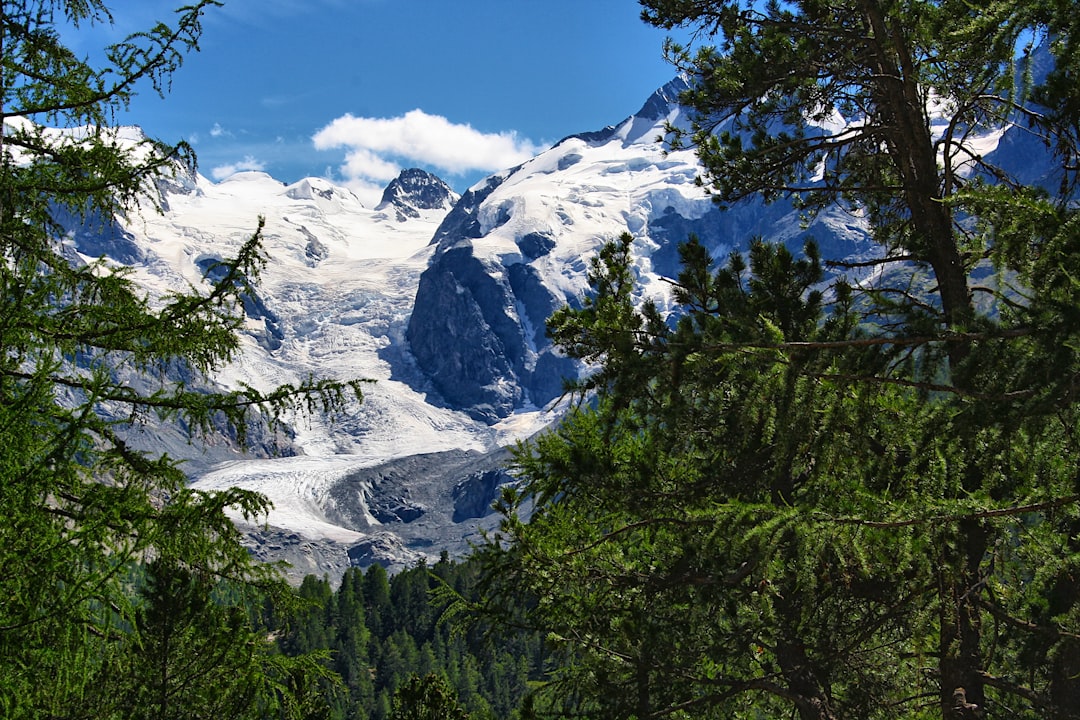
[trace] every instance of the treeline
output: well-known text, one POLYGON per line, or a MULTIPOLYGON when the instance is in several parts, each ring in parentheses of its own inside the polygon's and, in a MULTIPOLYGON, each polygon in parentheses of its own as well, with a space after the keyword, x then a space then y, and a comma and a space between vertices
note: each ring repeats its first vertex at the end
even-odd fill
POLYGON ((704 168, 701 184, 724 204, 754 196, 795 198, 808 216, 840 207, 867 224, 882 253, 868 265, 756 241, 719 263, 699 241, 682 246, 674 326, 652 302, 640 305, 633 237, 626 235, 591 260, 591 296, 555 314, 548 327, 560 350, 597 368, 576 389, 594 399, 516 456, 519 490, 502 498, 503 522, 474 561, 417 568, 389 579, 380 568, 348 572, 339 588, 310 577, 295 595, 275 570, 252 560, 227 512, 264 518, 269 501, 249 491, 198 492, 189 487, 177 458, 134 450, 123 437, 131 423, 173 422, 199 436, 226 422, 241 441, 257 407, 271 420, 300 409, 340 410, 359 399, 361 384, 314 381, 267 391, 202 392, 173 376, 209 378, 240 352, 244 296, 265 264, 260 228, 202 285, 151 303, 123 266, 71 257, 60 217, 122 217, 193 158, 189 147, 147 140, 130 147, 109 125, 142 81, 161 93, 186 53, 196 50, 209 0, 183 8, 173 21, 115 43, 98 69, 64 46, 60 29, 113 21, 104 0, 18 0, 0 4, 0 275, 0 718, 124 720, 530 717, 531 682, 538 682, 535 714, 610 719, 1080 720, 1080 46, 1075 3, 1044 0, 809 1, 641 0, 645 20, 662 28, 689 27, 708 45, 668 50, 694 83, 682 98, 689 126, 672 127, 671 146, 694 145, 704 168), (1039 178, 984 149, 986 129, 1011 128, 1024 155, 1046 155, 1053 168, 1039 178))
POLYGON ((271 612, 269 620, 282 653, 292 656, 326 652, 325 666, 341 678, 341 684, 325 683, 328 717, 341 720, 357 718, 380 720, 393 716, 395 694, 416 677, 440 676, 446 680, 461 707, 474 720, 515 717, 531 681, 539 680, 547 659, 541 634, 491 629, 480 624, 453 622, 455 602, 476 600, 478 568, 474 562, 453 563, 444 555, 435 565, 422 564, 392 576, 376 563, 365 570, 349 568, 337 589, 326 579, 308 575, 297 591, 303 602, 300 607, 285 614, 271 612))

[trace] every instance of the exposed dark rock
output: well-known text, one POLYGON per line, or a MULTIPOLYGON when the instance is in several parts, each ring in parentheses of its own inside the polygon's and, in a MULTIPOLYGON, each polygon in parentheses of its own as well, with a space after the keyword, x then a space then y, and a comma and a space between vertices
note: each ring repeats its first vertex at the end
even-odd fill
POLYGON ((286 560, 294 565, 288 577, 298 583, 308 571, 327 576, 335 583, 350 564, 364 567, 377 563, 393 572, 415 565, 416 562, 444 550, 458 558, 469 551, 470 543, 479 542, 481 529, 493 530, 499 519, 489 508, 500 486, 513 479, 504 469, 510 461, 510 451, 500 449, 486 453, 460 450, 414 455, 353 472, 329 488, 330 503, 324 508, 331 522, 366 535, 361 541, 344 544, 326 539, 308 540, 289 530, 263 526, 245 526, 246 546, 262 561, 286 560), (376 515, 386 517, 385 524, 376 515))
POLYGON ((559 171, 563 171, 574 165, 583 159, 582 155, 578 153, 570 153, 560 158, 557 166, 559 171))
POLYGON ((261 562, 285 562, 284 573, 291 583, 298 585, 306 575, 340 578, 350 564, 347 546, 325 539, 315 540, 305 539, 290 531, 264 527, 245 529, 243 542, 253 556, 261 562))
POLYGON ((307 239, 307 243, 305 247, 305 258, 306 264, 310 267, 315 267, 329 256, 329 250, 326 245, 319 240, 318 237, 304 226, 300 225, 298 228, 299 232, 307 239))
POLYGON ((514 299, 519 307, 519 313, 524 309, 524 319, 531 327, 532 333, 524 339, 530 346, 536 348, 542 347, 546 342, 546 321, 560 305, 543 283, 542 279, 536 269, 529 264, 517 263, 506 268, 506 273, 514 299))
POLYGON ((405 558, 411 557, 420 558, 418 554, 409 552, 395 535, 387 532, 383 532, 374 535, 348 548, 347 553, 350 564, 354 566, 367 567, 376 563, 386 568, 391 568, 395 565, 405 564, 405 558))
POLYGON ((144 260, 144 252, 134 237, 120 226, 116 219, 104 219, 99 212, 90 210, 81 218, 59 204, 51 208, 53 219, 70 234, 76 248, 80 253, 93 258, 106 257, 123 264, 135 264, 144 260))
POLYGON ((437 176, 417 168, 410 168, 404 170, 385 188, 380 203, 374 208, 378 211, 394 210, 398 221, 403 222, 409 218, 416 218, 420 216, 420 210, 430 210, 451 208, 457 200, 457 196, 449 186, 437 176))
POLYGON ((535 366, 529 378, 529 387, 532 398, 535 404, 542 407, 561 397, 564 393, 567 381, 577 377, 579 371, 576 361, 561 355, 552 347, 548 346, 541 351, 536 360, 535 366))
POLYGON ((665 119, 674 107, 679 105, 681 94, 691 88, 685 77, 680 75, 674 78, 663 86, 652 93, 633 118, 655 122, 665 119))
POLYGON ((480 206, 502 182, 506 178, 496 175, 488 178, 482 187, 475 187, 467 191, 454 206, 440 224, 435 233, 431 244, 437 244, 441 249, 452 246, 463 240, 478 238, 483 235, 477 215, 480 206))
POLYGON ((305 247, 305 256, 309 261, 309 266, 314 266, 327 257, 329 253, 327 247, 316 239, 312 239, 305 247))
POLYGON ((424 508, 411 503, 404 497, 387 497, 375 494, 370 503, 369 508, 373 516, 380 522, 385 524, 392 523, 407 523, 415 520, 422 516, 425 512, 424 508))
MULTIPOLYGON (((281 319, 265 302, 257 292, 241 292, 239 296, 243 304, 245 315, 250 319, 263 321, 264 332, 253 333, 254 337, 262 347, 271 352, 280 348, 284 340, 284 332, 281 325, 281 319)), ((198 260, 196 264, 202 271, 205 278, 209 281, 215 283, 219 282, 225 277, 226 269, 220 258, 212 257, 205 257, 198 260)))
MULTIPOLYGON (((577 373, 575 362, 552 354, 546 335, 546 318, 563 303, 544 284, 537 270, 527 263, 516 263, 504 268, 474 257, 470 241, 483 235, 477 211, 505 178, 494 175, 482 186, 467 192, 443 221, 432 240, 439 248, 427 270, 422 274, 406 335, 414 359, 443 399, 451 406, 462 409, 475 418, 492 424, 528 401, 540 406, 561 394, 563 379, 577 373)), ((533 232, 516 240, 524 256, 532 261, 548 254, 556 244, 550 233, 533 232)), ((498 209, 496 225, 510 220, 509 206, 498 209)))
POLYGON ((504 469, 492 469, 471 474, 454 487, 452 495, 454 503, 453 521, 459 523, 472 518, 482 518, 494 512, 493 504, 498 495, 498 488, 502 485, 512 481, 512 477, 504 469))
POLYGON ((529 259, 533 260, 546 255, 555 247, 555 240, 549 233, 533 232, 525 235, 517 240, 517 244, 522 253, 529 259))
MULTIPOLYGON (((570 299, 552 290, 539 267, 555 248, 558 229, 530 231, 514 239, 521 257, 475 256, 472 242, 512 221, 513 197, 494 200, 491 194, 519 169, 512 169, 465 194, 440 226, 433 241, 439 246, 420 282, 406 336, 417 366, 447 405, 467 411, 472 417, 493 423, 526 405, 542 406, 561 396, 566 381, 581 372, 578 363, 557 353, 546 336, 546 319, 570 299)), ((653 190, 642 197, 642 206, 650 208, 644 225, 636 230, 656 245, 649 258, 652 272, 672 278, 680 273, 678 246, 695 234, 721 263, 732 250, 744 251, 752 238, 759 236, 783 243, 800 255, 805 240, 813 236, 825 257, 851 257, 870 245, 866 231, 854 216, 840 217, 841 208, 804 227, 803 219, 788 200, 765 206, 759 199, 727 208, 712 206, 701 213, 701 203, 694 204, 685 216, 686 197, 674 187, 653 190)), ((680 94, 688 87, 683 78, 677 78, 651 96, 639 112, 617 127, 571 137, 595 145, 618 141, 628 147, 638 142, 652 143, 658 128, 674 116, 680 94)), ((561 171, 583 161, 584 155, 572 151, 562 158, 561 171)), ((654 167, 656 160, 630 155, 626 167, 654 167)), ((569 268, 575 275, 585 269, 569 268)))
POLYGON ((444 399, 453 406, 464 409, 477 419, 493 422, 509 414, 521 399, 520 378, 514 368, 521 366, 526 350, 522 330, 516 317, 509 314, 514 306, 513 292, 501 274, 498 278, 474 257, 470 246, 465 245, 442 252, 421 276, 415 305, 406 333, 413 355, 444 399))

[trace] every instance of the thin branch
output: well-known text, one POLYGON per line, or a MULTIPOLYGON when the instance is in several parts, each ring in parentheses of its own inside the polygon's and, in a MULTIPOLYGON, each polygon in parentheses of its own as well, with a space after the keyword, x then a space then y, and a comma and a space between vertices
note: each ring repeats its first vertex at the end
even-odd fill
POLYGON ((588 551, 625 533, 648 526, 660 524, 667 524, 685 527, 712 524, 713 520, 692 521, 684 518, 649 518, 628 524, 604 534, 600 537, 584 546, 564 553, 564 557, 572 557, 588 551))
POLYGON ((1017 327, 990 333, 949 333, 945 334, 903 337, 876 337, 831 341, 796 341, 780 343, 752 342, 705 344, 704 349, 725 351, 748 350, 818 350, 841 349, 877 346, 889 346, 904 347, 926 345, 934 343, 968 343, 1001 339, 1011 339, 1028 336, 1034 332, 1032 328, 1024 327, 1017 327))
POLYGON ((979 600, 979 605, 997 619, 1013 627, 1054 639, 1067 638, 1073 640, 1080 640, 1080 634, 1068 632, 1056 626, 1050 625, 1040 625, 1012 616, 996 605, 979 600))
POLYGON ((895 262, 917 262, 921 259, 912 255, 900 255, 898 256, 891 256, 865 261, 856 262, 837 260, 825 260, 825 266, 831 268, 852 269, 866 267, 872 267, 895 262))
POLYGON ((1039 503, 971 512, 962 514, 940 515, 891 521, 875 521, 858 518, 845 518, 828 516, 823 513, 812 513, 819 521, 847 525, 854 525, 877 529, 897 529, 929 524, 953 523, 967 520, 1012 517, 1050 510, 1080 502, 1080 495, 1070 495, 1039 503))
POLYGON ((1007 393, 995 394, 974 392, 957 386, 891 377, 872 375, 856 375, 833 373, 803 372, 808 377, 830 381, 852 383, 873 383, 903 387, 930 392, 937 392, 950 394, 959 397, 989 401, 1013 401, 1029 397, 1036 393, 1036 389, 1019 390, 1007 393))
POLYGON ((985 684, 1013 695, 1021 697, 1027 700, 1037 707, 1050 708, 1054 706, 1051 703, 1043 699, 1034 691, 1029 688, 1017 685, 1002 678, 990 675, 988 672, 983 671, 978 673, 979 677, 985 684))

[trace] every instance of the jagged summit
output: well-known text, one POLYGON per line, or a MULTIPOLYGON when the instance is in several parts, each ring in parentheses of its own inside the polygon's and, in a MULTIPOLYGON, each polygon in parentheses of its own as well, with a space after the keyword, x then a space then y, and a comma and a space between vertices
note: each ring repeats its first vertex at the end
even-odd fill
MULTIPOLYGON (((732 249, 715 205, 694 180, 700 168, 691 150, 667 151, 656 139, 681 118, 678 96, 688 86, 680 76, 653 93, 637 113, 603 130, 572 135, 519 166, 493 176, 470 189, 446 217, 432 239, 437 248, 420 281, 405 336, 416 365, 447 404, 493 426, 521 411, 546 407, 562 395, 565 378, 575 378, 581 369, 551 346, 545 334, 546 319, 562 305, 577 302, 587 290, 587 257, 626 230, 638 237, 642 281, 654 295, 667 290, 657 278, 677 275, 677 245, 692 231, 708 239, 721 257, 732 249)), ((757 229, 755 217, 740 218, 740 228, 757 229)))
POLYGON ((459 197, 442 179, 419 168, 409 168, 402 171, 399 176, 390 182, 383 192, 382 199, 374 210, 379 211, 395 210, 398 222, 403 222, 410 218, 420 218, 421 211, 434 210, 448 210, 454 206, 459 197))
POLYGON ((581 140, 591 144, 604 144, 617 137, 627 146, 637 143, 653 144, 667 122, 677 126, 686 125, 682 120, 681 94, 690 88, 686 75, 680 74, 653 92, 638 111, 616 125, 610 125, 600 130, 582 132, 564 139, 560 144, 573 140, 581 140))
POLYGON ((633 117, 656 121, 667 118, 673 111, 679 109, 681 95, 690 88, 687 76, 680 74, 654 92, 633 117))
MULTIPOLYGON (((388 185, 377 208, 367 209, 353 193, 325 178, 307 178, 287 186, 261 173, 244 173, 217 184, 191 172, 161 185, 162 204, 114 222, 74 223, 64 241, 82 259, 106 255, 131 267, 131 275, 153 298, 204 283, 206 271, 249 239, 261 216, 268 261, 250 302, 239 357, 213 380, 227 389, 247 384, 264 390, 312 375, 334 379, 367 378, 379 381, 365 389, 365 400, 340 417, 287 417, 288 433, 257 438, 255 447, 286 449, 293 458, 237 457, 226 439, 196 455, 175 430, 158 427, 145 443, 188 459, 196 489, 246 488, 266 494, 275 504, 265 527, 248 528, 257 556, 294 562, 298 571, 339 576, 350 563, 405 567, 444 548, 455 555, 465 551, 479 529, 497 527, 498 517, 489 512, 499 485, 502 447, 540 431, 559 417, 564 381, 588 370, 552 346, 544 327, 552 312, 587 296, 589 261, 607 240, 632 233, 637 299, 671 310, 669 279, 680 272, 678 245, 695 234, 714 257, 724 258, 756 236, 787 244, 796 254, 811 235, 826 258, 865 259, 878 250, 864 216, 840 205, 823 210, 808 226, 800 209, 784 199, 769 205, 754 197, 731 207, 719 207, 694 180, 702 170, 692 150, 666 148, 656 138, 688 118, 678 101, 687 81, 678 76, 651 95, 634 114, 601 130, 572 135, 532 158, 478 182, 459 198, 441 179, 421 169, 406 169, 388 185)), ((1050 187, 1044 146, 1024 127, 986 135, 980 150, 1004 167, 1017 168, 1050 187)))

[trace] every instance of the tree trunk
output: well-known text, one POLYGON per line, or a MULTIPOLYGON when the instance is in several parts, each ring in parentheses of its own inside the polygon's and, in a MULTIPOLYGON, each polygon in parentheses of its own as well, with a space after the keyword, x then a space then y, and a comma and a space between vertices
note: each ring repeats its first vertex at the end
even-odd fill
MULTIPOLYGON (((942 196, 941 173, 930 131, 926 108, 909 47, 901 27, 889 24, 877 0, 860 0, 872 36, 869 43, 877 77, 874 94, 884 120, 884 133, 889 153, 900 176, 905 205, 909 211, 913 230, 910 252, 930 265, 937 281, 942 310, 943 323, 947 329, 963 329, 973 317, 973 308, 964 265, 956 240, 951 213, 942 196)), ((954 365, 966 356, 966 348, 955 346, 950 349, 950 359, 954 365)))
POLYGON ((643 655, 637 659, 636 676, 636 687, 637 695, 636 699, 637 711, 637 717, 644 720, 652 716, 651 698, 650 689, 650 667, 651 659, 645 657, 643 652, 643 655))
MULTIPOLYGON (((1073 638, 1058 638, 1050 652, 1052 656, 1049 683, 1049 694, 1053 709, 1052 718, 1063 720, 1075 720, 1080 718, 1080 644, 1073 638)), ((1061 569, 1047 596, 1046 617, 1040 621, 1051 625, 1054 617, 1068 614, 1080 598, 1080 578, 1074 565, 1070 563, 1061 569)), ((1071 538, 1067 546, 1069 552, 1077 552, 1079 543, 1075 539, 1080 533, 1080 522, 1068 522, 1063 529, 1071 538)))
POLYGON ((987 549, 988 533, 976 519, 960 521, 952 544, 947 538, 944 543, 939 573, 940 631, 939 664, 940 692, 943 720, 966 720, 983 717, 985 705, 984 681, 981 673, 985 669, 980 650, 981 632, 981 616, 976 600, 982 582, 981 565, 987 549))
POLYGON ((1074 643, 1066 643, 1056 651, 1052 665, 1050 681, 1050 696, 1054 711, 1053 717, 1062 720, 1077 720, 1080 716, 1080 648, 1074 643))
POLYGON ((794 576, 778 580, 780 586, 774 600, 779 632, 775 650, 776 660, 801 720, 836 720, 827 687, 819 671, 808 656, 798 630, 800 613, 800 597, 797 591, 794 576))
POLYGON ((801 643, 785 639, 777 642, 776 655, 778 664, 792 694, 800 720, 837 720, 831 708, 831 704, 814 674, 809 660, 801 643))

